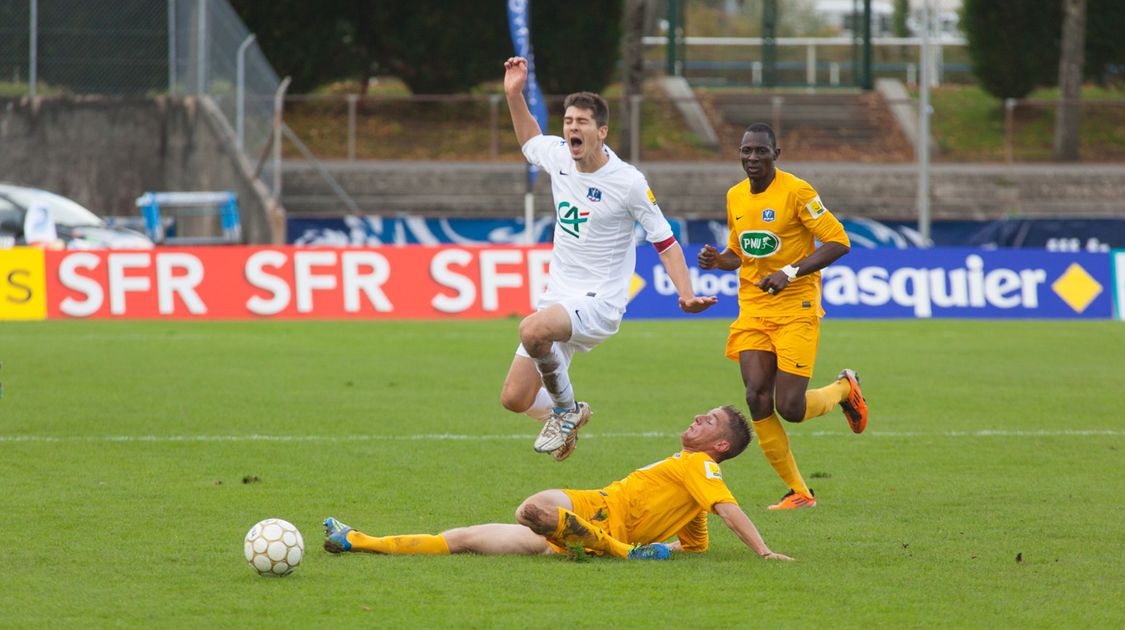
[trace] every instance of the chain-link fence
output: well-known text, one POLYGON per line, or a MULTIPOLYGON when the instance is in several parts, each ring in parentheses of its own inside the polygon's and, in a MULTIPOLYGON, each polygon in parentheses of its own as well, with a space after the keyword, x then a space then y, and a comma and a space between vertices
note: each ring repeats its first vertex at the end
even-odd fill
POLYGON ((265 158, 273 130, 275 94, 279 86, 278 77, 227 0, 0 0, 0 96, 104 95, 125 96, 174 95, 207 95, 217 103, 251 165, 263 164, 261 176, 270 187, 277 167, 265 158))

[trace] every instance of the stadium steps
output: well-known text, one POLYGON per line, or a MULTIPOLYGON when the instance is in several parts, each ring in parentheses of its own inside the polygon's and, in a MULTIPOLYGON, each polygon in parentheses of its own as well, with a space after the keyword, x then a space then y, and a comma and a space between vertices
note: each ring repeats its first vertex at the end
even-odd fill
MULTIPOLYGON (((1120 217, 1125 208, 1125 165, 1103 164, 1062 165, 938 164, 931 169, 932 196, 931 211, 934 219, 993 219, 1017 216, 1038 217, 1120 217)), ((522 217, 525 169, 517 162, 475 163, 408 161, 374 161, 370 162, 325 162, 326 167, 367 214, 389 216, 405 213, 421 216, 496 217, 522 217)), ((914 164, 881 164, 782 161, 779 165, 814 184, 828 207, 843 216, 909 221, 915 217, 916 196, 914 164)), ((665 213, 671 217, 724 219, 726 190, 745 177, 735 159, 727 163, 648 162, 641 164, 665 213)), ((288 160, 284 166, 283 201, 291 216, 340 217, 347 211, 310 163, 288 160)), ((547 177, 540 177, 535 189, 537 214, 548 213, 553 206, 547 177)))
POLYGON ((754 122, 764 122, 774 126, 785 160, 822 160, 897 161, 910 160, 914 154, 912 145, 895 120, 887 104, 877 92, 820 92, 814 93, 705 93, 701 98, 707 102, 716 126, 722 129, 721 135, 729 141, 740 139, 744 129, 754 122), (775 98, 780 105, 775 108, 775 98))

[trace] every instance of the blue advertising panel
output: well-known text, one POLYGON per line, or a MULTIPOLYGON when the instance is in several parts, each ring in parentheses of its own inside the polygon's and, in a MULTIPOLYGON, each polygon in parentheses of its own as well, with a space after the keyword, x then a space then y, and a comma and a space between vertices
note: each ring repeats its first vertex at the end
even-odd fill
MULTIPOLYGON (((467 241, 502 244, 524 243, 523 218, 428 218, 409 216, 364 215, 322 218, 292 217, 288 219, 288 242, 297 245, 336 246, 428 244, 463 244, 467 241)), ((1112 248, 1125 247, 1125 219, 1005 219, 974 221, 937 221, 932 224, 930 245, 940 247, 971 247, 985 249, 1010 248, 1042 249, 1064 252, 1107 252, 1112 248)), ((863 218, 842 218, 842 223, 855 249, 895 248, 908 249, 924 247, 926 242, 913 223, 874 220, 863 218)), ((725 221, 718 220, 669 218, 679 241, 686 244, 725 243, 728 231, 725 221)), ((536 218, 533 228, 534 242, 547 243, 552 241, 555 218, 553 214, 536 218)))
POLYGON ((1113 271, 1113 278, 1115 310, 1116 318, 1120 320, 1125 320, 1125 250, 1117 250, 1112 253, 1113 259, 1112 267, 1113 271))
MULTIPOLYGON (((1091 219, 1029 219, 1009 218, 993 220, 962 220, 936 221, 931 224, 930 245, 941 247, 973 247, 986 249, 1007 248, 1034 248, 1052 251, 1070 251, 1105 252, 1113 248, 1125 247, 1125 219, 1115 218, 1091 219)), ((841 221, 852 243, 853 248, 914 248, 926 246, 926 241, 918 231, 916 222, 890 221, 842 217, 841 221)), ((688 242, 695 244, 725 242, 728 228, 725 221, 700 219, 688 221, 688 242)))
MULTIPOLYGON (((405 216, 347 215, 339 218, 288 218, 288 243, 300 246, 396 246, 420 244, 496 245, 525 244, 524 219, 501 218, 495 219, 437 218, 405 216)), ((551 244, 556 216, 551 215, 536 217, 532 227, 534 242, 551 244)), ((686 231, 682 221, 671 219, 670 223, 675 237, 683 243, 686 231)), ((635 237, 639 245, 645 243, 645 234, 640 225, 635 224, 635 237)))
MULTIPOLYGON (((1112 319, 1114 284, 1109 253, 1061 253, 1032 250, 985 250, 965 248, 935 248, 931 249, 856 249, 822 272, 823 304, 829 318, 856 318, 1112 319)), ((629 318, 667 318, 680 316, 674 287, 652 247, 639 248, 633 285, 636 292, 627 310, 629 318)), ((703 315, 734 320, 738 311, 738 278, 736 272, 702 271, 693 265, 700 246, 684 247, 697 294, 718 296, 718 304, 703 315)))

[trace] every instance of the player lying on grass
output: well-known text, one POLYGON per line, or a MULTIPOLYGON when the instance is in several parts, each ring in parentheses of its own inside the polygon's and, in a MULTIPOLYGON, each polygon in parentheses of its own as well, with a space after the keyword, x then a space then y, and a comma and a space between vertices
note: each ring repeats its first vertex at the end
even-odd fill
POLYGON ((487 555, 528 555, 565 553, 582 548, 591 554, 634 559, 668 559, 671 551, 702 552, 708 548, 707 513, 714 512, 753 551, 763 558, 788 560, 792 558, 771 551, 723 481, 719 463, 742 453, 751 440, 750 428, 740 411, 725 405, 695 417, 687 429, 680 434, 681 451, 665 459, 639 469, 624 478, 599 490, 545 490, 526 499, 516 511, 517 524, 492 523, 452 529, 437 535, 405 535, 373 537, 344 525, 331 516, 324 521, 326 539, 323 547, 330 552, 358 551, 397 555, 440 555, 458 553, 475 553, 487 555), (662 543, 674 536, 678 539, 670 544, 662 543))

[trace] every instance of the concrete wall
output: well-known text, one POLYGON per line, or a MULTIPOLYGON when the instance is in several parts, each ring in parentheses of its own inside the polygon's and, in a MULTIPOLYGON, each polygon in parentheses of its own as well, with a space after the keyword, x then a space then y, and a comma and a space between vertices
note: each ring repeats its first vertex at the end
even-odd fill
MULTIPOLYGON (((250 243, 284 242, 284 208, 271 202, 268 191, 250 174, 253 167, 234 147, 233 133, 209 100, 87 97, 0 100, 0 181, 38 186, 73 198, 103 216, 138 216, 134 198, 149 190, 235 190, 239 195, 245 238, 250 243)), ((1125 216, 1125 165, 1067 165, 935 164, 931 170, 933 219, 975 219, 1014 216, 1125 216)), ((522 216, 526 176, 523 162, 514 161, 487 163, 396 161, 366 162, 328 162, 326 167, 366 214, 407 213, 431 216, 522 216)), ((779 165, 812 183, 830 208, 842 215, 909 220, 915 218, 916 180, 913 164, 790 163, 783 160, 779 165)), ((649 162, 640 164, 665 212, 674 217, 724 217, 725 191, 744 176, 735 160, 728 163, 649 162)), ((312 164, 292 160, 283 166, 283 204, 295 215, 341 216, 347 211, 312 164)), ((542 174, 535 188, 537 213, 551 211, 549 178, 542 174)))
POLYGON ((271 206, 268 191, 250 175, 252 168, 234 147, 232 132, 210 102, 191 98, 52 97, 32 99, 0 99, 0 181, 43 188, 76 200, 102 216, 140 216, 134 200, 145 191, 184 191, 233 190, 238 194, 245 241, 252 243, 284 242, 284 231, 278 233, 276 216, 284 210, 271 206))
MULTIPOLYGON (((1068 165, 934 164, 931 171, 931 212, 934 219, 986 219, 1020 216, 1042 217, 1053 216, 1091 217, 1125 216, 1125 164, 1088 164, 1068 165)), ((432 216, 473 216, 522 217, 526 167, 518 162, 487 163, 405 162, 332 162, 326 167, 355 200, 364 213, 388 215, 409 213, 432 216)), ((916 218, 916 172, 913 164, 792 163, 781 161, 778 166, 812 183, 830 209, 845 216, 908 221, 916 218)), ((726 190, 745 177, 735 160, 728 164, 651 162, 640 165, 666 215, 687 218, 724 218, 726 190)), ((287 210, 294 215, 339 216, 345 214, 344 205, 331 192, 321 176, 306 162, 285 163, 282 198, 287 210)), ((552 205, 548 178, 542 173, 535 188, 537 213, 550 212, 552 205)))

